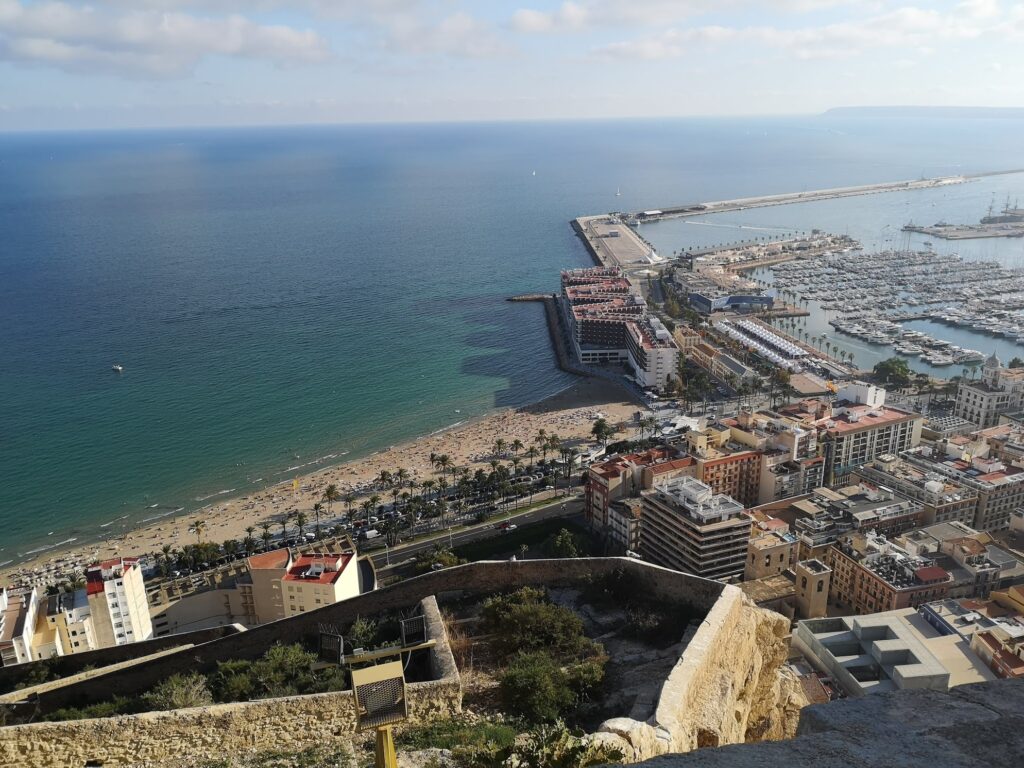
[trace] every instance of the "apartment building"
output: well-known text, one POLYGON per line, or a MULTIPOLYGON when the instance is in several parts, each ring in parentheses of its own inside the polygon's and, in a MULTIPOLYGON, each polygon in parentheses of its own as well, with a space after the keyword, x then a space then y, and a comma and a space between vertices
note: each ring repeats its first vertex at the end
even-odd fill
POLYGON ((24 589, 10 589, 0 587, 0 666, 8 666, 24 663, 37 658, 33 652, 33 639, 37 616, 38 594, 36 588, 24 589))
MULTIPOLYGON (((637 496, 644 487, 644 470, 662 466, 680 456, 675 449, 659 447, 636 453, 609 456, 605 461, 595 463, 590 466, 584 488, 585 514, 590 524, 603 529, 608 527, 608 512, 612 503, 630 497, 637 496)), ((682 465, 670 467, 670 472, 686 472, 695 462, 685 458, 682 465)), ((652 472, 649 476, 651 484, 656 475, 652 472)))
POLYGON ((917 606, 947 597, 952 580, 950 572, 924 558, 912 556, 882 536, 872 533, 855 532, 842 537, 830 551, 833 572, 831 598, 840 608, 849 609, 858 614, 868 614, 917 606))
POLYGON ((818 400, 804 400, 779 409, 780 414, 798 422, 803 426, 815 428, 824 461, 824 485, 837 486, 849 483, 854 470, 884 454, 897 454, 920 444, 923 417, 919 414, 885 405, 885 390, 855 381, 841 388, 834 403, 818 400))
POLYGON ((690 477, 681 477, 642 493, 643 507, 641 521, 640 551, 645 560, 712 579, 733 579, 743 574, 751 523, 744 512, 743 505, 730 497, 715 493, 707 484, 690 477))
POLYGON ((40 627, 40 636, 37 640, 37 651, 40 657, 71 655, 94 650, 100 647, 94 631, 91 607, 86 589, 80 589, 70 593, 59 593, 48 597, 46 601, 45 627, 40 627))
POLYGON ((978 491, 938 472, 930 472, 895 455, 883 454, 870 463, 854 470, 851 474, 853 481, 872 484, 891 489, 901 496, 915 500, 922 506, 922 522, 926 525, 951 522, 961 522, 969 525, 974 522, 978 503, 978 491))
POLYGON ((303 555, 297 558, 281 579, 281 593, 284 603, 285 617, 289 617, 357 596, 360 591, 356 560, 351 553, 336 554, 315 554, 303 555))
POLYGON ((631 552, 639 552, 640 544, 642 509, 642 501, 638 498, 627 498, 613 503, 609 509, 608 518, 609 523, 607 531, 611 543, 620 553, 631 552))
POLYGON ((850 486, 836 490, 819 488, 806 498, 795 499, 788 508, 778 510, 776 514, 790 521, 798 540, 797 560, 819 559, 831 565, 831 547, 849 532, 872 531, 891 536, 919 527, 921 520, 921 507, 917 502, 896 496, 889 489, 861 486, 850 486))
POLYGON ((926 471, 940 475, 976 492, 977 496, 974 518, 969 524, 977 530, 994 531, 1008 528, 1011 515, 1014 510, 1024 506, 1024 470, 1019 466, 1006 463, 990 456, 991 448, 986 441, 956 436, 930 446, 926 445, 902 454, 904 460, 926 471))
POLYGON ((142 573, 137 558, 117 558, 98 563, 88 567, 85 572, 87 600, 97 647, 106 647, 147 640, 153 636, 153 630, 142 573))
POLYGON ((979 426, 984 429, 998 424, 1000 415, 1006 413, 1020 410, 1024 401, 1024 370, 1004 368, 999 358, 994 354, 983 363, 980 380, 962 379, 958 387, 954 415, 979 426))
POLYGON ((670 332, 657 318, 648 314, 645 301, 636 293, 620 269, 596 267, 564 271, 561 275, 562 289, 560 299, 561 310, 576 357, 585 365, 622 365, 628 367, 640 386, 659 390, 664 388, 669 378, 677 374, 679 350, 670 332))
POLYGON ((252 626, 268 623, 327 604, 350 598, 374 587, 372 583, 364 584, 361 577, 357 552, 348 536, 299 547, 296 553, 286 547, 246 557, 206 588, 186 593, 165 588, 150 594, 150 608, 156 637, 236 623, 252 626))
POLYGON ((986 598, 995 590, 1002 590, 1024 582, 1024 557, 999 545, 989 533, 976 531, 961 522, 938 524, 907 532, 895 538, 895 543, 911 555, 924 557, 950 572, 953 578, 948 593, 951 598, 986 598))

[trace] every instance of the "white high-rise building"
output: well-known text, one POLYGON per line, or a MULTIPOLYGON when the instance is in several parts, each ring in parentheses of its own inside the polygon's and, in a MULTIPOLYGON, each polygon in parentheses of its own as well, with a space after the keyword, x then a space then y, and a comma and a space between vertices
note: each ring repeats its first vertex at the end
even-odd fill
POLYGON ((141 569, 136 558, 117 558, 93 565, 86 569, 86 587, 96 643, 100 647, 118 646, 149 639, 154 635, 141 569))

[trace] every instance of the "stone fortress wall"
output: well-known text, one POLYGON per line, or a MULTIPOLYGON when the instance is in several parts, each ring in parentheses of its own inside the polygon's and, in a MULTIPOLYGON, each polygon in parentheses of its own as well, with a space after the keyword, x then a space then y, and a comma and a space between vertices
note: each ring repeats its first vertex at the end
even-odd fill
MULTIPOLYGON (((41 694, 43 711, 105 699, 114 693, 137 695, 181 669, 211 670, 220 659, 257 657, 275 642, 296 642, 316 632, 320 621, 344 625, 358 617, 411 606, 422 600, 432 616, 438 610, 434 596, 488 594, 525 586, 582 587, 603 576, 623 574, 642 596, 706 614, 662 687, 654 717, 644 723, 618 717, 606 722, 594 737, 622 749, 630 761, 708 746, 793 735, 802 701, 798 686, 779 671, 788 651, 788 622, 780 615, 755 607, 738 588, 626 558, 584 558, 568 560, 479 562, 433 572, 357 598, 138 664, 115 674, 84 681, 41 694)), ((85 765, 88 759, 100 759, 105 766, 164 760, 185 755, 213 757, 268 748, 302 749, 353 733, 351 693, 343 692, 84 721, 33 724, 0 729, 0 766, 85 765)), ((410 685, 410 708, 415 721, 444 716, 461 710, 461 684, 438 613, 431 631, 444 645, 435 655, 435 681, 410 685)))

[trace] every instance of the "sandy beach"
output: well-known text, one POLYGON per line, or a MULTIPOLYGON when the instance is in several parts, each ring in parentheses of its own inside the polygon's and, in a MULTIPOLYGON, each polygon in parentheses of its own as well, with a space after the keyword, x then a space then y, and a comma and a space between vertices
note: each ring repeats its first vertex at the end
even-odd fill
MULTIPOLYGON (((366 494, 377 492, 388 502, 391 494, 369 488, 384 469, 393 472, 402 466, 417 481, 439 476, 430 463, 430 454, 447 454, 457 466, 490 468, 495 440, 502 438, 509 444, 518 439, 529 448, 541 428, 564 439, 588 438, 594 420, 602 416, 612 423, 628 426, 621 436, 633 435, 634 414, 642 407, 629 399, 624 389, 600 380, 585 379, 536 404, 517 409, 502 410, 461 425, 336 466, 323 468, 298 478, 298 490, 293 490, 294 478, 260 492, 222 500, 192 512, 154 522, 108 540, 62 550, 50 550, 35 559, 11 565, 0 573, 0 583, 44 585, 64 581, 64 576, 92 562, 118 556, 139 556, 158 552, 165 543, 177 548, 197 540, 188 528, 199 518, 207 523, 203 539, 218 542, 245 537, 247 526, 257 526, 264 521, 275 521, 288 514, 303 511, 313 523, 312 508, 329 484, 336 484, 343 496, 366 488, 366 494)), ((344 502, 334 503, 334 516, 344 511, 344 502)))

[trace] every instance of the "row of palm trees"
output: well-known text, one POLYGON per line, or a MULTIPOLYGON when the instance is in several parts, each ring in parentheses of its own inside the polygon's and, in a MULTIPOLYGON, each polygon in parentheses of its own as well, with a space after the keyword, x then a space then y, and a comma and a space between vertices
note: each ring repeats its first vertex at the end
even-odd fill
MULTIPOLYGON (((328 484, 312 507, 315 537, 319 539, 324 534, 337 535, 343 532, 341 526, 323 529, 321 518, 325 511, 329 519, 334 519, 333 504, 343 502, 346 506, 346 518, 354 522, 357 508, 367 525, 374 512, 381 512, 382 494, 375 491, 389 492, 396 516, 381 523, 382 532, 390 539, 397 540, 399 517, 413 526, 420 515, 445 517, 448 513, 463 514, 469 507, 468 499, 484 496, 492 500, 515 498, 517 506, 520 497, 529 493, 531 500, 534 487, 520 478, 525 459, 528 473, 539 463, 546 467, 548 452, 559 453, 565 465, 565 477, 569 479, 572 464, 578 454, 574 448, 565 447, 560 437, 541 428, 528 447, 519 439, 508 442, 500 438, 495 441, 493 457, 488 463, 490 471, 478 467, 475 473, 467 466, 458 466, 448 454, 430 454, 430 463, 439 476, 418 481, 405 467, 382 471, 374 480, 374 491, 362 498, 353 493, 343 494, 336 483, 328 484), (507 456, 510 451, 514 455, 505 465, 499 459, 507 456)), ((157 566, 165 576, 173 570, 190 570, 222 559, 269 550, 274 537, 273 527, 280 526, 280 537, 284 542, 292 529, 302 538, 310 521, 305 511, 292 511, 275 520, 266 520, 255 526, 245 527, 246 536, 240 541, 230 539, 220 544, 202 540, 208 529, 207 521, 199 519, 192 522, 188 530, 196 536, 196 542, 176 549, 166 544, 156 556, 157 566)), ((653 428, 657 425, 652 421, 644 427, 653 428)))

